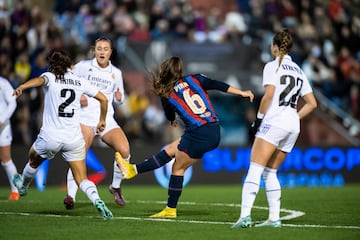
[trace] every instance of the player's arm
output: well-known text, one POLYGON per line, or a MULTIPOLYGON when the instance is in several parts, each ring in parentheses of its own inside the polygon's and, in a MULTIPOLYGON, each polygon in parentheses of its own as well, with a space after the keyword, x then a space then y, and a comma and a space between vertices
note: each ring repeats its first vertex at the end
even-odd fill
POLYGON ((261 124, 265 114, 267 110, 270 105, 274 95, 275 91, 275 86, 270 84, 266 84, 268 85, 265 85, 265 92, 262 98, 261 99, 258 111, 256 117, 255 121, 252 122, 250 132, 254 135, 261 124))
POLYGON ((9 120, 16 109, 17 103, 16 104, 16 99, 12 94, 14 90, 10 84, 8 82, 2 86, 4 86, 4 97, 7 104, 6 108, 2 110, 2 114, 0 116, 0 126, 1 128, 1 124, 5 123, 8 119, 9 120))
POLYGON ((99 122, 97 126, 97 132, 100 132, 104 130, 106 126, 106 118, 108 103, 108 101, 106 97, 102 92, 98 91, 98 93, 93 97, 96 99, 100 102, 100 117, 99 122))
POLYGON ((172 125, 176 125, 176 114, 170 103, 167 99, 163 98, 161 98, 161 103, 163 107, 166 118, 170 121, 172 125))
POLYGON ((305 101, 305 103, 298 112, 300 120, 301 119, 302 119, 311 113, 317 106, 317 102, 315 97, 313 93, 311 92, 303 96, 303 98, 305 101))
POLYGON ((236 88, 226 83, 221 81, 215 80, 209 78, 204 75, 199 74, 198 77, 204 89, 208 90, 215 89, 224 92, 236 95, 239 95, 243 97, 249 97, 250 101, 252 102, 254 98, 254 94, 249 90, 244 91, 236 88))
POLYGON ((22 95, 23 91, 29 88, 42 86, 45 82, 45 78, 43 77, 37 77, 29 80, 19 86, 14 90, 13 95, 14 96, 18 97, 22 95))
POLYGON ((125 98, 124 90, 123 81, 122 73, 120 71, 120 74, 117 74, 116 83, 116 85, 114 95, 113 102, 117 105, 119 105, 123 103, 125 98))
POLYGON ((263 115, 261 116, 265 115, 266 112, 271 103, 272 100, 275 92, 275 86, 270 84, 269 84, 265 86, 265 92, 262 98, 261 99, 260 106, 259 104, 258 114, 263 115))
POLYGON ((228 91, 227 89, 227 93, 243 96, 241 97, 248 97, 250 100, 250 102, 253 102, 254 97, 254 93, 253 95, 252 91, 248 90, 243 91, 243 90, 238 89, 232 86, 229 86, 228 91))

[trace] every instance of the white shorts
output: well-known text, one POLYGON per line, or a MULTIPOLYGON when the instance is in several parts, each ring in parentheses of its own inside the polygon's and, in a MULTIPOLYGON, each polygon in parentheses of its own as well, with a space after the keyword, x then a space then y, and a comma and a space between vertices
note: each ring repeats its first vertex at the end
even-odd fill
POLYGON ((291 152, 291 151, 295 144, 298 137, 299 133, 291 132, 285 130, 268 124, 263 124, 259 127, 259 131, 256 133, 256 137, 261 138, 268 142, 272 143, 274 145, 280 150, 286 152, 291 152))
POLYGON ((47 158, 50 159, 54 158, 57 153, 61 151, 64 160, 68 162, 73 161, 84 160, 86 155, 85 146, 85 142, 82 135, 80 136, 76 136, 68 141, 60 141, 56 139, 56 136, 49 136, 45 131, 40 131, 40 132, 32 146, 37 153, 43 158, 47 158))
MULTIPOLYGON (((120 128, 118 124, 117 123, 114 118, 110 118, 106 119, 106 126, 104 130, 100 134, 96 134, 96 126, 90 126, 91 127, 93 128, 94 134, 94 135, 98 135, 102 138, 106 133, 115 128, 120 128)), ((88 126, 89 126, 86 122, 82 122, 81 124, 88 126)))
POLYGON ((0 130, 0 146, 7 146, 11 145, 12 140, 12 136, 11 125, 9 124, 5 124, 0 130))

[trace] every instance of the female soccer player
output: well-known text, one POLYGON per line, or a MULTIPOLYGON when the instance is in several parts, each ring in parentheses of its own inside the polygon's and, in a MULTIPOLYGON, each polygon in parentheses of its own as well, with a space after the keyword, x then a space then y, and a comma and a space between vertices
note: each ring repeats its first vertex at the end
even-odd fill
MULTIPOLYGON (((85 78, 100 91, 105 94, 108 100, 108 110, 106 120, 106 128, 102 132, 98 134, 103 142, 113 148, 116 152, 120 152, 128 162, 130 158, 130 148, 128 140, 122 129, 118 125, 114 118, 114 112, 113 103, 120 104, 124 101, 124 91, 122 74, 121 70, 116 67, 111 63, 110 59, 112 51, 111 41, 107 38, 100 38, 95 41, 94 53, 95 55, 94 59, 81 61, 74 66, 74 73, 85 78)), ((97 134, 95 130, 99 115, 99 103, 94 99, 83 96, 81 100, 82 105, 80 118, 82 131, 86 145, 86 151, 90 148, 94 138, 97 134)), ((116 204, 123 206, 126 202, 122 195, 120 187, 121 181, 121 173, 115 161, 114 167, 112 184, 109 187, 109 192, 113 194, 116 204)), ((77 186, 72 175, 70 169, 67 178, 67 185, 68 193, 64 200, 65 208, 72 209, 74 205, 77 190, 77 186)))
POLYGON ((259 190, 261 175, 263 176, 269 208, 269 215, 268 220, 255 226, 259 227, 264 226, 281 227, 280 214, 280 207, 281 189, 279 181, 277 177, 277 170, 293 147, 296 141, 300 131, 300 120, 307 116, 317 107, 317 103, 308 80, 304 73, 297 64, 293 62, 288 52, 292 45, 292 35, 286 30, 275 33, 271 46, 271 52, 276 59, 266 64, 263 71, 263 85, 265 88, 265 92, 261 100, 257 115, 257 118, 252 127, 257 130, 252 148, 250 166, 243 185, 242 194, 241 212, 238 221, 231 227, 236 228, 240 227, 245 228, 252 226, 251 214, 251 210, 257 194, 259 190), (297 111, 297 103, 300 96, 305 100, 305 104, 297 111))
POLYGON ((62 152, 62 155, 67 162, 74 176, 76 183, 79 187, 93 203, 104 219, 111 219, 113 216, 111 212, 100 198, 95 184, 87 179, 85 160, 85 142, 81 132, 80 121, 80 95, 85 94, 96 99, 100 102, 100 114, 96 128, 97 133, 102 132, 106 126, 106 115, 108 103, 105 95, 89 84, 89 82, 75 75, 70 69, 72 64, 69 56, 63 51, 55 51, 49 59, 49 68, 50 72, 46 72, 39 77, 31 79, 24 83, 14 90, 14 95, 20 96, 24 90, 33 87, 44 86, 44 110, 41 130, 29 151, 29 160, 23 170, 22 175, 18 174, 14 176, 13 181, 21 196, 26 195, 29 186, 37 171, 38 166, 46 159, 52 159, 58 152, 62 152))
POLYGON ((14 112, 17 105, 15 96, 12 96, 13 89, 11 85, 7 79, 0 77, 0 107, 1 111, 0 120, 0 156, 1 164, 5 171, 8 177, 10 185, 11 192, 7 200, 14 201, 19 199, 19 194, 17 189, 12 182, 12 178, 17 172, 16 166, 12 160, 11 153, 12 132, 11 129, 10 119, 14 112))
MULTIPOLYGON (((175 153, 175 160, 173 166, 168 189, 168 200, 166 208, 160 212, 149 217, 156 218, 177 218, 177 204, 182 191, 184 174, 186 169, 196 163, 197 160, 202 158, 205 153, 217 147, 220 141, 220 131, 219 120, 208 95, 207 90, 215 89, 220 91, 238 95, 244 97, 248 97, 252 102, 255 95, 250 91, 243 91, 235 88, 223 82, 212 80, 201 74, 182 76, 183 65, 181 59, 177 57, 171 57, 160 64, 159 73, 153 75, 153 89, 156 94, 161 97, 162 104, 167 118, 173 126, 177 124, 176 113, 181 118, 185 126, 184 134, 181 137, 175 153)), ((118 161, 121 169, 127 179, 128 172, 134 169, 132 165, 121 159, 121 154, 117 153, 116 157, 118 161)), ((154 158, 150 161, 156 162, 158 159, 154 158)))

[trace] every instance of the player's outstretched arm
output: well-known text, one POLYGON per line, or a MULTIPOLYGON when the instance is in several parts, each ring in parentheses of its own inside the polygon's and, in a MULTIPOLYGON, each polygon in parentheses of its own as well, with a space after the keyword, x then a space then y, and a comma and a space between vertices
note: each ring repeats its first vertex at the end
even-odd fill
POLYGON ((14 90, 13 95, 14 96, 18 97, 21 96, 23 91, 29 88, 42 86, 44 84, 45 80, 43 77, 37 77, 29 80, 19 86, 14 90))
POLYGON ((227 91, 227 93, 229 93, 239 95, 243 97, 248 97, 251 103, 252 101, 253 103, 254 95, 251 90, 246 90, 244 91, 236 88, 232 86, 230 86, 227 91))

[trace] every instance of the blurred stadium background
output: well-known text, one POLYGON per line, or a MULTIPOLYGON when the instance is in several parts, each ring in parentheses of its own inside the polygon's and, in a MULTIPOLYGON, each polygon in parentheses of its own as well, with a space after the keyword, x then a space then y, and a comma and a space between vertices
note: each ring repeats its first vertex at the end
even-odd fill
MULTIPOLYGON (((176 55, 184 59, 186 73, 203 73, 212 78, 225 81, 241 88, 253 90, 257 96, 255 104, 249 104, 241 99, 220 94, 210 94, 221 119, 222 139, 220 147, 206 155, 192 170, 187 180, 193 183, 240 183, 248 164, 252 138, 248 134, 248 126, 255 116, 258 102, 262 94, 262 66, 271 59, 270 44, 274 32, 286 27, 294 34, 294 45, 291 55, 304 70, 312 84, 320 107, 302 123, 302 131, 296 146, 279 172, 283 186, 342 186, 347 183, 360 182, 360 21, 360 0, 221 0, 68 0, 0 0, 0 75, 8 78, 14 87, 34 76, 38 76, 47 69, 46 55, 54 48, 66 48, 71 51, 75 61, 92 57, 90 49, 94 40, 103 35, 112 39, 114 50, 111 61, 123 71, 127 100, 117 111, 116 118, 128 136, 131 146, 132 161, 137 162, 152 154, 181 134, 181 129, 170 128, 165 120, 158 99, 150 92, 147 71, 169 56, 176 55)), ((13 159, 20 171, 27 159, 27 150, 41 127, 42 107, 42 89, 31 89, 19 99, 17 109, 12 119, 13 136, 13 159)), ((88 160, 91 175, 98 184, 109 183, 113 154, 111 150, 96 140, 92 149, 93 154, 88 160)), ((44 189, 44 184, 64 184, 67 166, 59 159, 50 164, 49 169, 45 166, 37 180, 39 190, 44 189)), ((128 184, 159 184, 169 171, 164 169, 155 176, 151 173, 128 184)), ((0 186, 8 185, 5 174, 0 174, 0 186)))

